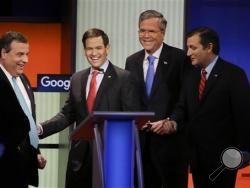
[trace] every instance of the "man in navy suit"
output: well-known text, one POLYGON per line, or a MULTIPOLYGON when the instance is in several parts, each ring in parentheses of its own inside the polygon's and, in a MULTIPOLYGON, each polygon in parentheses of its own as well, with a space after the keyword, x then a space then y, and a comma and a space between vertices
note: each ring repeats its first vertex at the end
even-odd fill
POLYGON ((13 78, 17 81, 17 84, 21 91, 29 110, 35 120, 35 109, 34 96, 29 82, 23 73, 24 67, 28 62, 29 46, 27 38, 22 34, 18 32, 8 32, 3 34, 0 40, 0 48, 1 52, 0 65, 0 137, 0 145, 1 149, 0 154, 0 184, 5 185, 10 187, 27 188, 29 185, 38 186, 38 168, 45 168, 46 161, 40 153, 39 149, 31 144, 29 133, 30 131, 30 122, 18 99, 17 94, 14 89, 13 78))
MULTIPOLYGON (((235 185, 237 170, 231 170, 225 169, 217 178, 213 179, 208 177, 221 165, 221 157, 224 151, 230 148, 235 147, 242 151, 249 151, 250 147, 250 91, 249 82, 245 73, 241 68, 226 61, 219 57, 220 46, 218 34, 210 28, 205 27, 201 27, 190 32, 187 37, 187 54, 191 59, 192 63, 195 67, 185 78, 182 91, 181 96, 176 108, 171 116, 172 120, 168 121, 164 124, 164 133, 171 132, 172 127, 181 127, 184 121, 187 122, 186 126, 188 130, 189 136, 191 167, 194 185, 195 188, 215 188, 222 187, 233 188, 235 185)), ((229 163, 235 161, 225 161, 229 163)))
POLYGON ((130 71, 136 80, 137 88, 140 98, 140 111, 151 111, 155 112, 155 117, 151 121, 152 126, 151 131, 141 131, 140 133, 142 150, 142 156, 145 188, 170 188, 187 188, 188 164, 186 147, 185 130, 179 131, 178 134, 166 135, 162 135, 157 132, 157 129, 161 129, 165 118, 167 118, 171 113, 178 99, 184 73, 190 65, 183 50, 170 46, 163 42, 166 31, 167 22, 162 14, 154 10, 148 10, 141 13, 139 20, 139 39, 141 44, 144 49, 129 56, 126 61, 126 70, 130 71), (148 57, 151 56, 155 59, 153 68, 154 76, 151 90, 148 94, 147 81, 147 75, 149 64, 148 57))
MULTIPOLYGON (((80 122, 84 120, 92 110, 97 111, 138 111, 138 98, 135 93, 134 83, 129 72, 117 67, 110 62, 107 57, 110 48, 109 39, 106 33, 99 29, 94 28, 86 31, 83 35, 82 40, 86 57, 91 67, 75 73, 72 77, 68 100, 66 102, 61 111, 54 117, 47 121, 42 123, 42 133, 40 137, 43 138, 60 131, 75 122, 77 127, 80 122), (96 96, 94 102, 93 107, 89 108, 88 101, 88 97, 90 94, 91 86, 91 81, 95 71, 99 72, 96 77, 96 96)), ((72 141, 68 161, 66 177, 66 188, 92 188, 92 141, 84 140, 72 141)))

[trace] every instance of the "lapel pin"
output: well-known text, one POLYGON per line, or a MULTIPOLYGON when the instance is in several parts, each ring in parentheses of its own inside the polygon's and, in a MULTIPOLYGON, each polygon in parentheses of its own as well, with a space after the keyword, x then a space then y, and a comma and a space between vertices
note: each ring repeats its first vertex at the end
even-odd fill
POLYGON ((169 63, 166 61, 163 62, 165 66, 166 65, 169 63))
POLYGON ((217 78, 218 76, 218 74, 214 74, 214 77, 217 78))
POLYGON ((109 75, 108 78, 111 78, 111 75, 109 75))

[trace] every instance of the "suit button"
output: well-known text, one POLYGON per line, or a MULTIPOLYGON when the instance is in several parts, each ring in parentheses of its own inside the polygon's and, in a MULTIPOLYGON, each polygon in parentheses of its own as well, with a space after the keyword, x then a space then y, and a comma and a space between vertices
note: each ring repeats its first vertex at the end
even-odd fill
POLYGON ((20 146, 18 146, 17 149, 20 150, 21 150, 20 146))

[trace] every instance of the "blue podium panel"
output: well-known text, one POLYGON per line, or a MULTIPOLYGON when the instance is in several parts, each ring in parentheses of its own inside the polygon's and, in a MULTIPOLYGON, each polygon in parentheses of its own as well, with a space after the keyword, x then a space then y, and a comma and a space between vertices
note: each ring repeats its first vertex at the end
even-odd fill
POLYGON ((104 180, 105 188, 132 188, 134 181, 134 157, 135 145, 133 124, 133 120, 106 120, 104 128, 104 180))
MULTIPOLYGON (((84 139, 95 139, 96 143, 97 161, 95 161, 99 167, 100 178, 93 181, 101 188, 133 188, 134 180, 134 159, 136 155, 138 187, 143 188, 143 181, 140 146, 137 129, 141 128, 148 120, 154 116, 154 112, 112 112, 94 111, 81 123, 79 127, 74 130, 71 135, 71 139, 75 140, 84 139), (103 140, 102 138, 103 133, 103 140)), ((96 175, 97 171, 93 170, 93 177, 97 177, 96 175)))

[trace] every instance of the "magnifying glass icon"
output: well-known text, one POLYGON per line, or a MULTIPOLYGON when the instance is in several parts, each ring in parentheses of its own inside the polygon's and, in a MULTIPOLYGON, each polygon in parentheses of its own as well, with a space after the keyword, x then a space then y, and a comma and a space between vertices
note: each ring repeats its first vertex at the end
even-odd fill
POLYGON ((243 157, 241 152, 240 151, 240 150, 234 147, 230 147, 226 149, 222 152, 221 159, 221 165, 213 172, 209 175, 209 179, 212 181, 214 181, 223 171, 223 170, 227 169, 232 170, 238 169, 241 165, 243 161, 243 157))

